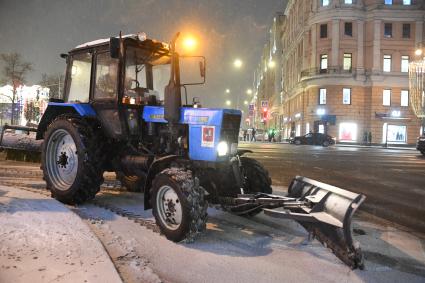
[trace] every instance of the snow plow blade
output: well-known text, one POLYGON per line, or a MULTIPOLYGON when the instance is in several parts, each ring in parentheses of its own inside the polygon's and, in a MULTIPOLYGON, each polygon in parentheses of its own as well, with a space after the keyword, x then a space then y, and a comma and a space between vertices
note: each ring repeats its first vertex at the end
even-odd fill
POLYGON ((353 241, 351 225, 352 218, 361 203, 365 200, 365 196, 307 178, 298 176, 293 179, 288 189, 288 197, 296 199, 299 205, 291 206, 289 202, 283 207, 289 211, 282 210, 264 209, 265 214, 273 217, 294 219, 298 222, 324 245, 332 250, 337 257, 353 269, 357 268, 364 269, 363 256, 358 242, 353 241))
POLYGON ((42 141, 37 141, 35 138, 35 134, 31 134, 38 130, 35 128, 20 126, 9 125, 5 125, 0 133, 0 151, 6 152, 6 160, 13 160, 31 162, 40 162, 41 158, 41 147, 42 141), (22 133, 17 133, 16 131, 20 131, 22 133))

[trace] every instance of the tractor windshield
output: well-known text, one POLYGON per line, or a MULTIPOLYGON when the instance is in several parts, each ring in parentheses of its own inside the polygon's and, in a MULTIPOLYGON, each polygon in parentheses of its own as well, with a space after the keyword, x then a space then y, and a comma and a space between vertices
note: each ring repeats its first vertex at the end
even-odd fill
POLYGON ((124 102, 127 103, 138 104, 142 103, 143 99, 151 95, 155 95, 159 101, 164 99, 164 90, 169 81, 170 75, 170 56, 155 51, 129 46, 126 51, 125 79, 124 92, 124 102))

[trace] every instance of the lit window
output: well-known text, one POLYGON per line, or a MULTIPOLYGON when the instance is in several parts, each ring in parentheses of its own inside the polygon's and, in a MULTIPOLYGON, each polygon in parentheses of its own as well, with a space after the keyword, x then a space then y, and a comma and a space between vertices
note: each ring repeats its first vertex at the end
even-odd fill
POLYGON ((411 5, 411 0, 403 0, 403 5, 411 5))
POLYGON ((353 0, 344 0, 344 3, 347 4, 353 4, 353 0))
POLYGON ((328 6, 330 1, 331 0, 322 0, 322 6, 328 6))
POLYGON ((392 143, 406 143, 407 137, 407 130, 406 126, 402 125, 389 125, 385 122, 383 125, 383 137, 382 139, 385 144, 385 142, 392 143))
POLYGON ((384 37, 389 38, 393 37, 392 36, 392 23, 385 23, 384 26, 384 37))
POLYGON ((350 142, 358 140, 357 139, 357 125, 356 123, 352 123, 344 122, 339 124, 339 137, 340 141, 350 142))
POLYGON ((391 55, 384 55, 383 64, 383 71, 386 72, 390 72, 391 70, 391 55))
POLYGON ((391 104, 391 90, 387 89, 383 90, 383 105, 386 106, 390 106, 391 104))
POLYGON ((306 123, 306 133, 307 135, 310 131, 310 124, 308 123, 306 123))
POLYGON ((301 134, 301 124, 297 124, 296 131, 296 136, 300 136, 301 134))
POLYGON ((406 108, 409 104, 409 91, 407 90, 402 90, 401 93, 401 106, 406 106, 406 108))
POLYGON ((320 58, 321 58, 320 61, 321 59, 320 64, 320 69, 322 70, 326 70, 328 67, 328 55, 326 54, 322 54, 320 58))
POLYGON ((346 70, 351 70, 352 66, 352 54, 350 53, 344 53, 343 64, 343 69, 346 70))
POLYGON ((350 22, 346 22, 344 25, 344 33, 347 37, 348 36, 352 37, 353 33, 352 23, 350 22))
POLYGON ((343 104, 348 105, 352 104, 351 103, 351 89, 349 88, 343 88, 343 104))
POLYGON ((403 24, 403 38, 410 38, 411 28, 410 24, 403 24))
POLYGON ((393 3, 393 1, 391 0, 385 0, 385 5, 392 5, 393 3))
POLYGON ((320 124, 318 128, 318 132, 322 134, 326 133, 325 132, 325 128, 323 124, 320 124))
POLYGON ((401 56, 401 72, 408 72, 409 66, 409 56, 401 56))
POLYGON ((326 96, 327 90, 322 88, 320 89, 319 90, 319 104, 321 105, 325 105, 326 103, 326 96))

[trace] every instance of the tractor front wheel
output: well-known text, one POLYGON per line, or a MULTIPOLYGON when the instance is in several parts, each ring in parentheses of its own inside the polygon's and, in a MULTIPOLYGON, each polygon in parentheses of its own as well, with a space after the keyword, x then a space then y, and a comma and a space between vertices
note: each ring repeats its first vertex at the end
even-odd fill
POLYGON ((247 157, 240 157, 242 169, 242 173, 245 180, 244 192, 248 194, 259 193, 263 193, 272 194, 271 179, 268 172, 261 163, 254 159, 247 157))
POLYGON ((167 239, 177 242, 184 240, 193 241, 197 234, 205 230, 207 218, 207 209, 208 205, 204 198, 205 194, 204 190, 199 184, 198 178, 194 176, 191 171, 180 168, 171 168, 163 171, 154 178, 151 189, 151 202, 153 209, 153 214, 160 229, 167 239))
POLYGON ((95 128, 78 118, 63 116, 58 116, 49 126, 45 134, 42 149, 42 164, 43 174, 47 187, 51 192, 52 196, 63 203, 72 204, 78 204, 94 198, 99 189, 103 181, 103 171, 101 159, 102 153, 101 139, 99 134, 95 133, 95 128))

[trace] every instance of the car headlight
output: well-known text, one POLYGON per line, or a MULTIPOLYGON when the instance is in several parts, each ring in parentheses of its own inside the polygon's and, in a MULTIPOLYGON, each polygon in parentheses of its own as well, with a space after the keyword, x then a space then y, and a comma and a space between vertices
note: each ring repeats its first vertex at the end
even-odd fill
POLYGON ((223 141, 219 142, 217 146, 217 150, 218 156, 224 156, 228 154, 229 148, 227 142, 223 141))

